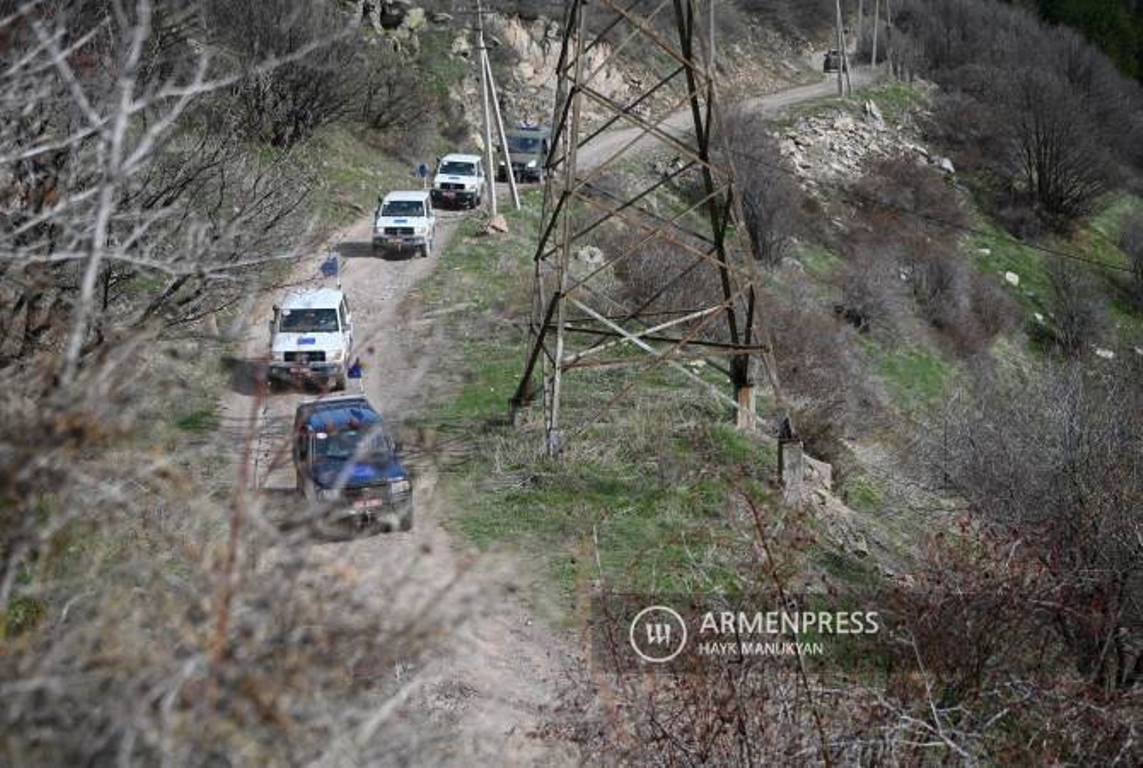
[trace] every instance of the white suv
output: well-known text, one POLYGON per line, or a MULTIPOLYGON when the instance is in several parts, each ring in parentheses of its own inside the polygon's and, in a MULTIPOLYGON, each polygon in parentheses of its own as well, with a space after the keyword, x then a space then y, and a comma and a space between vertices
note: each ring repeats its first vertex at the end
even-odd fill
POLYGON ((284 380, 296 383, 315 381, 339 390, 344 389, 353 347, 353 329, 347 301, 341 290, 324 288, 315 290, 298 291, 287 295, 280 306, 275 304, 273 318, 270 323, 270 342, 271 358, 269 368, 271 380, 284 380))
POLYGON ((383 197, 376 212, 372 241, 374 254, 387 250, 402 251, 408 249, 416 250, 423 258, 431 255, 435 233, 436 219, 429 193, 425 191, 399 191, 389 193, 383 197))
POLYGON ((480 155, 450 154, 440 160, 433 182, 432 200, 439 205, 451 204, 472 208, 479 206, 482 200, 485 189, 485 175, 480 155))

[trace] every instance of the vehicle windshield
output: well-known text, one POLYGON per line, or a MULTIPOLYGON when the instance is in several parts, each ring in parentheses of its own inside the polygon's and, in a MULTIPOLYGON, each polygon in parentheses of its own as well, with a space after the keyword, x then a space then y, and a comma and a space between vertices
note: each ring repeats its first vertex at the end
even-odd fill
POLYGON ((383 204, 381 215, 387 217, 419 217, 424 215, 422 202, 415 200, 394 200, 383 204))
POLYGON ((342 463, 351 459, 386 464, 390 461, 389 445, 383 433, 379 431, 345 429, 334 432, 321 432, 316 435, 314 452, 318 462, 342 463))
POLYGON ((476 176, 476 168, 474 164, 466 162, 452 161, 447 161, 440 164, 439 173, 443 175, 476 176))
POLYGON ((338 316, 337 309, 329 309, 283 309, 280 316, 279 331, 294 333, 331 332, 339 332, 338 316))
POLYGON ((540 152, 542 143, 541 139, 537 137, 525 136, 508 136, 508 142, 510 151, 514 153, 529 154, 535 154, 540 152))

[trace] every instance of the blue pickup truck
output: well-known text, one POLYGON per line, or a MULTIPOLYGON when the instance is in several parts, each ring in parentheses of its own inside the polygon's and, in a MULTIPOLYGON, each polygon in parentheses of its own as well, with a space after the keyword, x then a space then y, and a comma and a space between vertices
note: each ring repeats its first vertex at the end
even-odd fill
POLYGON ((322 521, 371 532, 410 531, 413 524, 413 497, 410 477, 400 460, 397 446, 381 417, 363 395, 346 395, 315 400, 298 406, 293 425, 292 456, 296 473, 297 489, 305 498, 328 508, 322 521))

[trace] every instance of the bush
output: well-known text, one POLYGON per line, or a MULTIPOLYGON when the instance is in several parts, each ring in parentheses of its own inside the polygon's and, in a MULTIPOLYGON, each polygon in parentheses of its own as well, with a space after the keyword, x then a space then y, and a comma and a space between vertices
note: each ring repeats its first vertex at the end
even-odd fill
POLYGON ((1049 264, 1049 278, 1053 290, 1052 313, 1054 324, 1054 344, 1063 355, 1073 357, 1081 355, 1084 351, 1099 342, 1108 329, 1109 321, 1104 294, 1100 286, 1084 267, 1060 259, 1049 264))
POLYGON ((310 136, 318 128, 357 113, 371 82, 363 42, 348 19, 334 4, 301 2, 297 0, 266 0, 252 4, 233 3, 228 0, 206 0, 203 13, 215 47, 224 53, 229 68, 243 77, 230 91, 235 127, 244 136, 278 147, 289 147, 310 136), (270 58, 283 62, 268 71, 258 70, 270 58))
POLYGON ((1072 31, 1045 26, 1023 9, 981 0, 906 0, 894 17, 894 33, 907 38, 906 46, 927 75, 957 95, 953 98, 971 107, 978 126, 964 125, 969 119, 945 108, 943 116, 964 128, 968 136, 986 141, 989 149, 977 153, 971 141, 957 141, 952 128, 935 130, 949 138, 954 149, 962 147, 968 156, 955 158, 968 169, 981 162, 1000 177, 1003 194, 997 202, 1007 203, 1017 224, 1025 218, 1025 205, 1049 227, 1061 230, 1086 213, 1101 192, 1122 180, 1119 169, 1143 169, 1140 135, 1143 94, 1137 84, 1123 78, 1108 60, 1072 31))
POLYGON ((1143 667, 1130 650, 1143 641, 1140 607, 1143 596, 1143 540, 1138 536, 1143 521, 1143 390, 1138 385, 1137 372, 1120 363, 1093 371, 1076 362, 1051 362, 1037 369, 981 377, 951 400, 945 415, 931 424, 922 442, 931 467, 997 536, 1012 542, 1012 552, 1039 566, 1040 594, 1052 598, 1027 602, 1041 608, 1026 618, 1066 649, 1075 670, 1096 687, 1129 689, 1143 674, 1143 667))
POLYGON ((1130 294, 1137 308, 1143 309, 1143 214, 1136 214, 1127 221, 1120 236, 1119 245, 1128 258, 1128 264, 1131 270, 1130 287, 1130 294))
POLYGON ((803 195, 780 154, 776 142, 769 134, 766 122, 759 116, 743 110, 736 110, 727 115, 724 127, 746 226, 755 256, 766 267, 776 266, 789 251, 798 228, 803 195))

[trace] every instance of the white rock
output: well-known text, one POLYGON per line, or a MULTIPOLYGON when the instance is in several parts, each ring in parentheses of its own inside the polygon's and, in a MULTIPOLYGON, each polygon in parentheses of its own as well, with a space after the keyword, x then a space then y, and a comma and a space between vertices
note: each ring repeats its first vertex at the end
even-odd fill
POLYGON ((1019 286, 1020 282, 1019 275, 1015 273, 1007 270, 1004 274, 1004 278, 1007 283, 1013 286, 1019 286))
POLYGON ((991 249, 986 247, 978 248, 978 254, 985 256, 990 256, 992 253, 991 249))
POLYGON ((588 245, 581 248, 576 252, 576 258, 588 265, 595 265, 602 264, 604 260, 604 255, 601 249, 595 246, 588 245))
POLYGON ((949 158, 941 157, 935 160, 937 167, 942 171, 949 174, 955 174, 955 167, 949 158))
POLYGON ((1044 315, 1038 312, 1034 312, 1034 317, 1036 321, 1042 324, 1045 320, 1044 315))
POLYGON ((1112 350, 1096 347, 1094 349, 1096 356, 1097 356, 1103 359, 1114 359, 1115 354, 1112 350))
POLYGON ((805 269, 801 261, 796 258, 789 256, 784 256, 780 262, 780 267, 784 270, 799 273, 804 273, 805 269))
POLYGON ((884 120, 881 112, 873 100, 867 100, 865 103, 864 108, 866 116, 876 127, 884 127, 884 120))
POLYGON ((1143 347, 1134 347, 1134 352, 1138 355, 1143 356, 1143 347))

